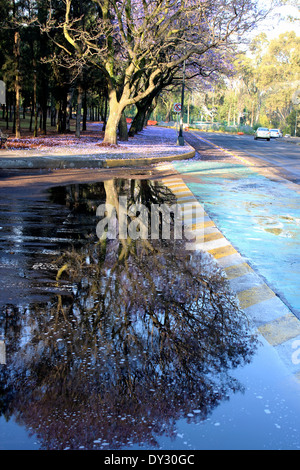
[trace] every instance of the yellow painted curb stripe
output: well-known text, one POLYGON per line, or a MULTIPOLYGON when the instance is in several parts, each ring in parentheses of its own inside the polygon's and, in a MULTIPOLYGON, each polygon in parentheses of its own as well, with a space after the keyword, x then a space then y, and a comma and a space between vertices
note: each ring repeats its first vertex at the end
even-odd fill
POLYGON ((212 255, 217 259, 227 256, 238 252, 230 245, 226 245, 226 246, 213 249, 208 251, 211 255, 212 255))
POLYGON ((213 227, 215 227, 215 225, 211 220, 203 222, 203 221, 197 223, 193 223, 192 226, 193 230, 202 229, 213 227))
POLYGON ((207 228, 214 227, 214 224, 211 224, 211 221, 209 221, 203 222, 202 220, 199 222, 193 222, 188 224, 191 230, 196 231, 196 230, 200 230, 204 231, 207 228))
POLYGON ((164 185, 171 186, 179 184, 185 184, 182 179, 175 177, 167 177, 169 178, 164 178, 161 180, 164 185))
POLYGON ((161 180, 163 184, 167 186, 171 186, 175 185, 182 184, 182 180, 177 178, 176 178, 171 177, 167 179, 163 179, 161 180))
POLYGON ((223 235, 219 232, 215 232, 213 233, 205 234, 204 237, 204 242, 206 242, 216 240, 223 238, 224 238, 223 235))
POLYGON ((197 201, 192 197, 186 196, 182 197, 180 196, 176 196, 177 200, 178 203, 181 204, 186 204, 194 202, 196 203, 197 201))
POLYGON ((184 220, 186 223, 194 221, 194 223, 199 223, 203 220, 204 214, 199 212, 200 213, 189 213, 191 214, 184 213, 184 220))
POLYGON ((243 310, 244 309, 251 306, 274 297, 275 297, 275 293, 265 284, 263 284, 259 286, 255 286, 249 289, 237 293, 237 296, 239 300, 240 306, 243 310))
POLYGON ((195 198, 193 194, 190 190, 188 190, 185 188, 175 190, 175 189, 170 188, 175 195, 177 196, 177 194, 181 196, 186 195, 188 195, 194 198, 195 201, 195 198))
POLYGON ((226 268, 224 268, 225 271, 228 279, 234 279, 240 277, 253 271, 250 266, 246 263, 242 263, 236 265, 230 266, 226 268))
POLYGON ((204 228, 215 227, 215 225, 213 221, 211 220, 207 220, 209 221, 205 221, 204 224, 204 228))
POLYGON ((164 182, 164 184, 171 188, 173 191, 173 189, 176 190, 176 188, 182 188, 180 189, 186 188, 186 185, 180 181, 176 181, 174 182, 164 182))
POLYGON ((263 326, 259 327, 259 331, 265 338, 270 344, 274 346, 279 345, 290 339, 294 338, 300 335, 300 323, 298 319, 291 313, 283 316, 263 326))

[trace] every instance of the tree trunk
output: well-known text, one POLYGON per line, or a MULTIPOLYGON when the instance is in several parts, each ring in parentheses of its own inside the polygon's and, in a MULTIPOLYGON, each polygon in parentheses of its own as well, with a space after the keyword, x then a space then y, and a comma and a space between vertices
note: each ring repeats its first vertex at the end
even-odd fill
POLYGON ((54 127, 57 125, 56 118, 57 117, 56 106, 53 98, 52 97, 51 104, 51 126, 54 127))
POLYGON ((230 103, 229 107, 227 119, 227 123, 228 127, 230 126, 231 122, 231 105, 230 103))
MULTIPOLYGON (((105 131, 104 138, 103 142, 109 144, 117 144, 117 131, 120 120, 123 112, 128 102, 130 94, 130 91, 128 87, 121 92, 123 93, 118 93, 118 90, 110 90, 109 96, 109 115, 106 126, 105 131)), ((151 91, 141 104, 142 108, 144 104, 146 111, 151 106, 153 99, 157 93, 158 90, 155 88, 151 90, 151 91)))
POLYGON ((251 114, 251 119, 250 126, 253 127, 254 123, 254 103, 252 103, 251 114))
POLYGON ((62 103, 61 102, 62 110, 61 108, 62 113, 61 118, 62 122, 61 123, 61 129, 64 134, 66 132, 67 120, 67 93, 65 89, 63 96, 62 103))
POLYGON ((119 139, 122 141, 128 141, 128 131, 126 118, 124 112, 123 112, 120 119, 118 128, 119 130, 119 139))
POLYGON ((47 116, 48 112, 47 105, 47 100, 45 100, 44 106, 42 110, 42 119, 43 117, 42 124, 43 134, 46 135, 47 133, 47 116))
POLYGON ((16 97, 14 97, 13 113, 13 122, 12 133, 15 134, 16 134, 16 107, 15 103, 16 101, 16 97))
POLYGON ((6 111, 6 130, 10 129, 9 128, 9 109, 8 104, 8 100, 7 98, 6 111))
POLYGON ((157 105, 157 96, 154 96, 150 101, 148 106, 146 109, 144 121, 144 127, 147 126, 148 120, 150 119, 151 115, 155 109, 157 105))
POLYGON ((87 92, 85 89, 84 93, 83 104, 83 121, 82 130, 85 131, 86 131, 87 127, 87 92))
POLYGON ((66 132, 69 133, 70 131, 70 124, 72 116, 72 105, 73 89, 67 93, 67 105, 66 122, 66 132))
POLYGON ((104 143, 111 145, 116 145, 117 143, 117 134, 118 122, 110 115, 107 121, 105 128, 105 130, 103 142, 104 143))
POLYGON ((146 110, 143 124, 143 128, 141 130, 145 127, 146 127, 148 123, 148 119, 149 120, 154 108, 153 109, 151 105, 147 110, 146 110))
POLYGON ((139 132, 142 130, 145 118, 145 108, 137 105, 137 112, 131 124, 128 134, 132 137, 138 132, 139 132))
POLYGON ((75 134, 79 139, 80 135, 81 117, 82 104, 83 94, 83 89, 81 84, 79 82, 78 89, 77 105, 76 122, 76 130, 75 134))
POLYGON ((56 104, 55 111, 56 119, 55 117, 56 123, 56 130, 59 135, 62 131, 61 126, 62 119, 61 121, 61 102, 59 101, 60 102, 56 104))
POLYGON ((37 99, 37 76, 36 65, 36 61, 34 58, 33 63, 33 102, 34 122, 34 137, 37 137, 38 129, 38 118, 37 99))
POLYGON ((167 113, 165 118, 165 122, 168 122, 166 123, 170 122, 171 115, 172 109, 173 104, 172 103, 168 103, 170 104, 167 104, 167 113))
POLYGON ((15 115, 15 136, 16 138, 20 138, 20 93, 21 89, 20 82, 19 68, 20 46, 20 35, 18 31, 17 31, 14 38, 15 50, 16 68, 15 85, 16 105, 15 110, 16 114, 15 115))
POLYGON ((32 127, 34 115, 34 104, 32 104, 31 108, 30 121, 29 128, 29 132, 32 132, 32 127))
POLYGON ((103 121, 103 125, 102 130, 105 131, 107 120, 107 116, 108 100, 107 95, 105 92, 104 103, 104 110, 103 121))
POLYGON ((103 143, 114 145, 118 144, 117 143, 117 131, 120 120, 124 109, 124 105, 115 99, 109 99, 109 106, 110 110, 109 114, 105 128, 103 143))

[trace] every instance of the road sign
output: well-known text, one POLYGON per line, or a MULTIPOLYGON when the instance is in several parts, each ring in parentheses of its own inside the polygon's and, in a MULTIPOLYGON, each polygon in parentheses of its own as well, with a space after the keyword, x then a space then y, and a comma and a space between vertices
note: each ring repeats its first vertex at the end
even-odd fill
POLYGON ((179 103, 175 103, 173 108, 174 112, 179 113, 181 112, 181 104, 179 103))

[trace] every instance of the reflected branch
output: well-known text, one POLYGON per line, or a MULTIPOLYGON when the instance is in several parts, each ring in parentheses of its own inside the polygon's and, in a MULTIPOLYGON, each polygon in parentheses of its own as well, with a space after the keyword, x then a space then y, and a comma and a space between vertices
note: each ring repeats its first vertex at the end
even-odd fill
MULTIPOLYGON (((15 307, 15 325, 6 324, 6 339, 10 351, 8 365, 0 370, 0 391, 5 398, 1 402, 1 413, 8 417, 13 416, 37 433, 44 449, 105 447, 117 449, 134 443, 156 447, 161 435, 176 436, 176 421, 180 419, 205 420, 216 406, 232 394, 243 390, 242 386, 231 374, 231 370, 249 363, 256 349, 256 338, 249 328, 247 317, 239 307, 220 268, 209 254, 202 252, 186 252, 184 240, 117 240, 98 240, 87 234, 84 244, 65 251, 52 262, 58 266, 55 282, 69 282, 74 292, 54 296, 46 304, 34 304, 27 307, 25 313, 15 307), (200 410, 193 418, 187 418, 192 410, 200 410)), ((159 200, 164 190, 157 186, 130 182, 129 188, 129 203, 144 202, 143 197, 159 200)), ((118 181, 105 182, 106 201, 114 205, 125 187, 118 181)), ((71 211, 83 209, 77 192, 76 209, 68 189, 68 203, 71 211)), ((91 194, 86 194, 89 208, 96 191, 94 187, 91 194)))

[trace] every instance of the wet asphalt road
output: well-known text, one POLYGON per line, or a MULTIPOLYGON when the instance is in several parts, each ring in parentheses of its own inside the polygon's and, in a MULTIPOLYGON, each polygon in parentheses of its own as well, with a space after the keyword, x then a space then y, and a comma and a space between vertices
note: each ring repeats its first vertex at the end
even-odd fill
MULTIPOLYGON (((265 164, 272 167, 282 174, 281 176, 296 184, 300 184, 300 146, 286 141, 285 138, 273 139, 269 141, 265 140, 254 140, 253 136, 245 135, 231 135, 214 133, 194 132, 185 133, 186 140, 193 144, 196 136, 208 141, 213 144, 223 149, 233 152, 238 155, 251 160, 255 164, 265 164)), ((198 146, 200 141, 196 139, 198 146)))
POLYGON ((287 142, 282 139, 267 141, 256 141, 250 136, 234 136, 210 133, 186 132, 184 137, 198 151, 194 161, 173 163, 190 189, 198 199, 224 235, 260 274, 296 315, 300 319, 299 286, 299 251, 300 235, 299 231, 300 215, 300 185, 300 149, 298 145, 287 142))

